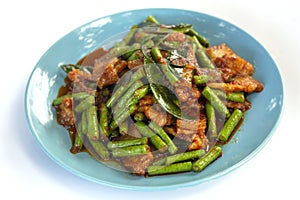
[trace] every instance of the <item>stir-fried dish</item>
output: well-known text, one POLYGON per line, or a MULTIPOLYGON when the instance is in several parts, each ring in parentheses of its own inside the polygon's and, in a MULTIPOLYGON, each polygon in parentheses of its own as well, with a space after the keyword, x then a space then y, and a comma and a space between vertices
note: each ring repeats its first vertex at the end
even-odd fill
POLYGON ((60 68, 66 72, 65 85, 61 87, 57 98, 53 101, 58 123, 68 130, 72 142, 71 153, 88 152, 91 156, 110 167, 139 175, 149 176, 192 171, 199 172, 222 155, 222 146, 226 144, 243 121, 244 113, 251 108, 251 103, 246 99, 250 93, 263 91, 263 84, 253 78, 254 68, 252 64, 242 58, 230 48, 230 44, 220 44, 216 46, 210 46, 208 40, 194 30, 193 26, 188 24, 171 25, 161 24, 153 16, 149 16, 145 21, 133 26, 125 36, 111 48, 107 50, 100 48, 90 53, 75 64, 63 64, 60 68))

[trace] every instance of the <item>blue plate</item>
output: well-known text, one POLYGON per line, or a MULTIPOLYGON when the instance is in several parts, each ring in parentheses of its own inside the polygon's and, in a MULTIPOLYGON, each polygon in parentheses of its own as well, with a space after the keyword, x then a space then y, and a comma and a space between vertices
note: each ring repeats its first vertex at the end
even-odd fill
POLYGON ((36 65, 29 79, 26 91, 25 102, 27 118, 33 134, 43 150, 56 162, 64 168, 81 177, 97 183, 119 188, 138 190, 155 190, 174 189, 198 184, 221 176, 233 170, 254 156, 263 147, 273 134, 280 117, 283 105, 283 85, 279 71, 270 55, 259 42, 238 27, 221 19, 197 12, 173 9, 145 9, 125 12, 103 17, 79 27, 56 42, 41 58, 36 65), (147 178, 135 176, 109 168, 98 162, 85 153, 74 155, 70 153, 69 149, 71 145, 67 131, 57 124, 54 111, 51 106, 52 101, 56 97, 58 89, 64 84, 63 80, 65 75, 58 67, 61 63, 75 63, 86 54, 99 47, 109 48, 127 32, 131 26, 144 20, 149 15, 154 15, 161 23, 172 24, 186 23, 193 24, 195 29, 202 34, 209 40, 211 45, 226 43, 239 55, 252 63, 255 67, 254 77, 263 83, 265 87, 263 92, 251 94, 249 99, 252 103, 252 109, 246 113, 244 123, 228 144, 223 147, 223 156, 200 173, 191 172, 187 173, 153 177, 147 178))

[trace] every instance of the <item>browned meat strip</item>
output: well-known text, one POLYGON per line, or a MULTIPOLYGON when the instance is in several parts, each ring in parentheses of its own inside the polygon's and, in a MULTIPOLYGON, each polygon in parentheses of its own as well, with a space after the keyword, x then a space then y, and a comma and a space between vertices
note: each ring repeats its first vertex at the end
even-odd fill
POLYGON ((75 115, 72 109, 73 105, 73 99, 69 97, 67 97, 63 99, 61 104, 59 106, 57 110, 57 117, 59 124, 60 124, 65 127, 69 127, 75 125, 75 119, 76 121, 75 115))
POLYGON ((139 66, 143 66, 144 64, 144 58, 142 53, 139 49, 136 53, 137 57, 137 59, 128 61, 128 68, 131 69, 132 69, 139 66))
POLYGON ((177 129, 185 129, 194 130, 195 132, 196 133, 197 133, 199 126, 199 121, 197 120, 191 120, 177 119, 176 122, 177 129))
POLYGON ((206 148, 208 141, 208 140, 205 134, 205 130, 207 125, 207 120, 206 115, 202 112, 204 112, 203 109, 205 108, 201 108, 200 117, 199 115, 199 120, 185 120, 177 119, 176 125, 177 131, 175 136, 180 139, 185 140, 191 142, 191 143, 188 148, 190 149, 188 150, 204 149, 206 148))
POLYGON ((175 83, 175 91, 177 95, 179 101, 185 103, 189 105, 195 104, 198 100, 200 96, 200 93, 196 86, 192 84, 193 78, 193 74, 195 67, 189 64, 185 66, 183 70, 182 79, 178 82, 175 83))
POLYGON ((137 111, 140 112, 145 112, 145 110, 149 109, 149 107, 153 105, 155 102, 155 100, 153 96, 151 95, 146 95, 141 99, 139 101, 139 105, 137 111))
POLYGON ((134 68, 139 66, 143 66, 144 62, 142 59, 135 59, 137 60, 128 61, 128 68, 130 69, 134 69, 134 68))
POLYGON ((197 59, 195 53, 190 44, 189 44, 185 42, 176 50, 175 55, 170 56, 170 60, 171 64, 178 66, 185 66, 189 64, 198 68, 198 64, 197 59), (176 55, 177 54, 179 55, 176 55))
POLYGON ((193 74, 195 67, 189 64, 187 65, 183 68, 182 78, 182 82, 183 81, 188 85, 186 86, 190 86, 191 88, 193 79, 193 74))
POLYGON ((174 32, 172 33, 171 33, 167 36, 166 41, 170 41, 183 42, 185 41, 185 34, 180 32, 174 32))
POLYGON ((176 127, 174 126, 164 126, 163 128, 165 132, 171 135, 176 136, 176 127))
POLYGON ((194 139, 197 135, 198 134, 193 133, 195 134, 185 134, 181 133, 183 134, 178 133, 177 132, 175 137, 182 140, 192 143, 194 139))
POLYGON ((155 102, 155 100, 153 96, 151 95, 146 95, 141 99, 139 101, 139 106, 146 106, 153 105, 155 102))
POLYGON ((193 102, 192 104, 186 103, 182 103, 180 106, 181 111, 188 116, 195 118, 198 118, 199 117, 201 105, 197 102, 193 102))
POLYGON ((207 146, 208 140, 205 135, 199 135, 199 134, 195 136, 192 142, 189 146, 188 149, 191 150, 205 149, 207 146))
POLYGON ((73 82, 77 82, 75 83, 81 82, 87 80, 91 80, 89 81, 93 80, 92 77, 92 75, 86 72, 82 71, 78 69, 73 69, 75 70, 70 71, 67 76, 68 76, 68 79, 73 82))
POLYGON ((211 77, 211 79, 207 82, 223 82, 222 73, 221 74, 220 70, 216 70, 212 69, 214 70, 207 68, 196 68, 197 70, 195 74, 198 75, 206 75, 211 77))
POLYGON ((262 91, 264 87, 262 83, 255 79, 251 76, 238 76, 240 77, 236 77, 232 82, 231 80, 231 84, 235 85, 239 85, 243 86, 243 91, 246 92, 260 92, 262 91))
POLYGON ((200 114, 200 116, 199 120, 187 120, 177 119, 176 125, 177 127, 177 134, 192 134, 194 133, 199 134, 197 133, 205 134, 206 125, 207 121, 205 114, 200 114))
POLYGON ((117 72, 118 73, 122 72, 127 66, 127 61, 123 60, 119 60, 115 65, 115 68, 117 72))
POLYGON ((148 153, 148 154, 136 156, 133 156, 126 158, 123 159, 122 162, 127 169, 131 172, 140 175, 145 175, 147 167, 153 163, 154 158, 152 154, 153 153, 148 153))
POLYGON ((200 114, 199 124, 198 128, 198 132, 196 136, 193 140, 189 147, 189 150, 204 149, 206 148, 208 144, 208 140, 205 134, 205 130, 207 126, 207 120, 206 115, 202 112, 204 112, 203 108, 200 114))
POLYGON ((180 82, 175 83, 175 91, 177 95, 179 101, 182 102, 188 102, 186 101, 194 102, 196 101, 196 97, 197 96, 193 95, 192 89, 189 85, 185 83, 180 81, 180 82))
POLYGON ((252 75, 254 72, 254 66, 239 56, 231 49, 225 44, 221 44, 221 45, 209 47, 207 48, 207 52, 208 54, 214 62, 217 67, 222 71, 222 76, 225 81, 227 81, 236 76, 245 75, 252 75))
POLYGON ((177 66, 184 66, 188 64, 188 60, 187 59, 182 57, 180 57, 173 59, 171 57, 170 62, 171 64, 177 66))
POLYGON ((145 106, 144 109, 145 116, 150 120, 155 122, 156 123, 160 126, 162 127, 163 126, 170 123, 170 118, 169 114, 162 109, 158 104, 154 104, 153 106, 145 106))
POLYGON ((93 76, 94 78, 97 82, 98 87, 101 89, 106 86, 116 83, 119 79, 117 71, 115 67, 115 64, 117 64, 119 60, 118 58, 109 58, 105 56, 95 61, 95 65, 93 71, 93 76))
POLYGON ((241 92, 241 91, 249 93, 254 92, 260 92, 262 91, 264 87, 263 84, 258 81, 252 77, 247 75, 245 76, 236 77, 234 80, 229 83, 208 83, 208 86, 212 88, 221 89, 226 91, 227 92, 241 92))
POLYGON ((74 69, 68 73, 68 79, 72 82, 74 83, 72 91, 75 92, 91 91, 97 88, 92 88, 88 87, 86 83, 92 80, 92 78, 91 74, 81 71, 77 69, 74 69))
POLYGON ((251 102, 247 101, 246 101, 242 103, 230 101, 226 101, 225 103, 228 108, 238 109, 244 112, 250 109, 251 107, 251 102))

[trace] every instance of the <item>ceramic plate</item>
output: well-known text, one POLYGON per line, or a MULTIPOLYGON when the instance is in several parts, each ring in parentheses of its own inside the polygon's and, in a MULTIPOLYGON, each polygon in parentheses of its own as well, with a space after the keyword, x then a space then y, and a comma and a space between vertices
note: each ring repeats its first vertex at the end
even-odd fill
POLYGON ((270 55, 262 45, 247 33, 236 26, 224 20, 204 14, 192 11, 172 9, 148 9, 144 10, 134 10, 103 17, 88 23, 72 31, 56 42, 53 46, 48 49, 35 66, 28 82, 25 98, 25 103, 28 122, 34 136, 41 147, 52 159, 65 169, 81 177, 97 183, 124 189, 143 190, 155 190, 174 189, 198 184, 221 176, 231 171, 244 163, 256 154, 266 143, 274 132, 280 117, 283 105, 283 84, 278 68, 270 55), (145 178, 114 170, 103 165, 92 158, 86 152, 74 155, 70 153, 69 149, 71 145, 67 131, 57 124, 55 114, 51 104, 56 95, 58 90, 64 83, 63 79, 65 75, 58 66, 62 63, 75 63, 85 55, 97 48, 101 47, 110 48, 121 35, 129 30, 131 26, 144 20, 149 15, 153 15, 161 22, 165 24, 178 24, 182 22, 188 24, 193 24, 195 30, 199 32, 209 40, 211 45, 226 43, 239 55, 252 63, 255 68, 254 77, 263 83, 265 87, 262 93, 254 93, 249 96, 252 106, 251 110, 246 113, 244 123, 228 144, 223 147, 223 156, 199 174, 193 172, 178 174, 145 178))

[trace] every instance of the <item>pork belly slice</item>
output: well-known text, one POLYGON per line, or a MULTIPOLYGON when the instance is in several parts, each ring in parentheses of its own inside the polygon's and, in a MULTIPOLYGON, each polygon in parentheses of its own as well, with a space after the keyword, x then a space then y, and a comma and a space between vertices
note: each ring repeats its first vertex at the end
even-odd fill
POLYGON ((207 125, 207 120, 206 116, 203 112, 203 109, 201 113, 200 111, 200 115, 199 120, 191 120, 177 119, 176 124, 176 129, 177 129, 175 137, 176 137, 183 140, 191 142, 191 143, 188 148, 190 150, 203 149, 207 148, 208 140, 205 134, 205 130, 207 125))
POLYGON ((151 106, 144 106, 144 112, 146 117, 150 120, 154 122, 160 126, 162 127, 166 125, 168 125, 172 123, 172 116, 161 108, 158 104, 154 104, 151 106))
POLYGON ((207 85, 212 88, 224 90, 227 92, 245 92, 249 93, 256 92, 260 92, 262 91, 264 87, 262 83, 250 76, 246 75, 245 76, 241 76, 237 77, 234 79, 229 83, 208 83, 207 85))
POLYGON ((93 77, 96 82, 97 80, 97 84, 100 89, 104 88, 106 86, 116 83, 119 79, 118 72, 115 66, 118 64, 119 60, 118 58, 110 58, 105 56, 101 58, 96 60, 95 59, 95 64, 93 70, 93 77))
POLYGON ((122 159, 122 162, 125 167, 131 172, 135 174, 141 175, 145 175, 147 167, 153 163, 154 157, 152 153, 150 152, 144 155, 133 156, 122 159))
POLYGON ((248 75, 252 75, 254 73, 254 69, 253 65, 239 56, 230 48, 225 44, 221 44, 217 46, 212 46, 207 48, 207 52, 210 57, 213 61, 218 69, 222 72, 222 76, 225 82, 236 76, 248 75))

